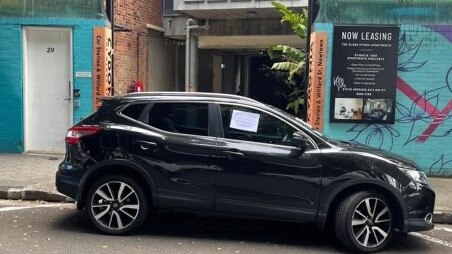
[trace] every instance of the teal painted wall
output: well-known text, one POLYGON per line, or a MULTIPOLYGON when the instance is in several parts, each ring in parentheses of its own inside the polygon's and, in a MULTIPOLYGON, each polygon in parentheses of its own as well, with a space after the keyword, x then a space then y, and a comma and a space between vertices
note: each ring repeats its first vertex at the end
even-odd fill
POLYGON ((23 102, 22 67, 21 25, 0 25, 0 151, 17 153, 23 151, 23 112, 22 108, 23 102))
POLYGON ((74 107, 74 116, 73 120, 74 124, 78 122, 89 115, 93 112, 92 97, 92 78, 76 78, 75 73, 79 71, 88 71, 92 72, 93 58, 93 27, 100 26, 110 26, 104 19, 78 19, 56 18, 2 18, 0 21, 0 129, 0 152, 22 153, 24 148, 23 145, 23 123, 23 70, 22 55, 23 49, 22 26, 58 26, 71 27, 73 32, 73 71, 74 75, 73 80, 74 88, 80 89, 81 93, 79 109, 74 107))
POLYGON ((73 56, 74 70, 74 88, 80 89, 81 93, 81 98, 75 98, 75 100, 80 100, 80 108, 74 108, 74 116, 73 120, 74 124, 79 122, 82 119, 90 115, 93 111, 93 91, 92 78, 75 78, 75 72, 80 71, 92 71, 93 61, 93 37, 92 33, 93 27, 84 26, 74 27, 73 34, 73 48, 74 52, 73 56))
POLYGON ((452 144, 452 25, 425 25, 403 24, 400 27, 397 92, 396 119, 396 124, 355 124, 333 123, 329 122, 331 82, 332 53, 333 29, 333 23, 319 23, 315 23, 315 31, 328 32, 328 38, 326 78, 324 122, 323 132, 327 135, 337 139, 357 142, 379 148, 392 151, 414 160, 430 175, 452 175, 452 150, 450 144, 452 144))

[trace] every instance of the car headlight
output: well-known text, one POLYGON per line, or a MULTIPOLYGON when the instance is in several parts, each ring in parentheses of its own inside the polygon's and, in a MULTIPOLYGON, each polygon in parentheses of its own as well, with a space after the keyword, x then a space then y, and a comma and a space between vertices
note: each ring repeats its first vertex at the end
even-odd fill
POLYGON ((401 170, 414 181, 419 183, 428 184, 428 180, 426 175, 424 172, 420 171, 410 168, 400 168, 400 170, 401 170))

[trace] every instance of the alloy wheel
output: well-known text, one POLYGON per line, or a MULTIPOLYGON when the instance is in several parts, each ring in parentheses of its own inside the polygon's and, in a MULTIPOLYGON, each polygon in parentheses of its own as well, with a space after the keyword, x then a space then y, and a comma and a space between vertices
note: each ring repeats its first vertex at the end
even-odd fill
POLYGON ((360 202, 353 213, 352 224, 353 235, 360 245, 369 248, 375 247, 384 242, 390 233, 391 229, 391 212, 387 204, 379 198, 369 197, 360 202))
POLYGON ((124 229, 131 225, 138 217, 140 210, 140 203, 139 198, 135 190, 129 185, 120 181, 110 181, 100 186, 94 193, 91 200, 91 211, 94 218, 101 226, 107 229, 115 231, 124 229))

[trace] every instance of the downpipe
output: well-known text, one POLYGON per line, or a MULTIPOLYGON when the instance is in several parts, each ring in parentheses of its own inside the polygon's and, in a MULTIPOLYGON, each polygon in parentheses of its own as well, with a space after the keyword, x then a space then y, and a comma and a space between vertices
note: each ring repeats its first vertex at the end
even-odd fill
MULTIPOLYGON (((198 71, 197 70, 194 65, 192 64, 197 62, 195 61, 192 62, 196 56, 193 55, 197 52, 191 52, 191 31, 194 30, 207 30, 210 28, 209 19, 206 19, 205 24, 202 26, 198 25, 197 21, 191 18, 187 20, 186 25, 186 33, 185 56, 185 91, 188 92, 192 91, 192 84, 193 86, 191 78, 196 75, 194 75, 194 71, 198 71)), ((197 81, 192 80, 196 83, 197 81)))

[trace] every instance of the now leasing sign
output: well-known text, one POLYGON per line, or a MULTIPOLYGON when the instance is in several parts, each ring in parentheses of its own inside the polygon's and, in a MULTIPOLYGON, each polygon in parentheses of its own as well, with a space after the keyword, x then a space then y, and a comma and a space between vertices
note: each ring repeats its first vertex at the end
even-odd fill
POLYGON ((335 26, 334 30, 331 87, 331 101, 330 122, 365 122, 394 124, 395 106, 398 50, 399 26, 351 26, 335 26))
POLYGON ((112 44, 111 29, 104 27, 96 27, 93 34, 94 36, 93 40, 94 44, 93 51, 94 58, 93 69, 93 106, 96 111, 101 105, 101 98, 110 95, 112 81, 112 44))

